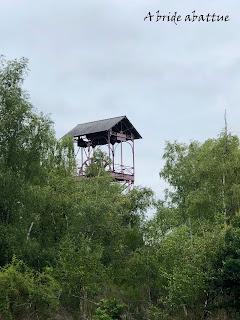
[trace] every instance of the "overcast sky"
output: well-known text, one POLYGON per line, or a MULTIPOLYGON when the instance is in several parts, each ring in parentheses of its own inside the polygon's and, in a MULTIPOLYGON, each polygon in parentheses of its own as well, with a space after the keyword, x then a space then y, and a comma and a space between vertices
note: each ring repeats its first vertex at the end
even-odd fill
POLYGON ((55 123, 55 128, 58 138, 79 123, 122 115, 126 115, 142 135, 144 139, 136 142, 136 184, 153 187, 157 194, 162 194, 164 185, 159 179, 158 173, 163 165, 161 158, 166 140, 186 142, 193 140, 203 140, 209 137, 216 137, 224 125, 224 109, 227 108, 229 126, 233 132, 240 135, 240 2, 236 0, 187 1, 121 0, 0 0, 0 33, 1 53, 10 58, 28 57, 30 72, 24 87, 29 91, 33 104, 37 109, 49 114, 55 123), (144 17, 150 9, 153 13, 158 10, 162 13, 175 12, 184 15, 196 10, 199 14, 214 13, 228 14, 231 18, 229 23, 181 23, 177 26, 172 23, 144 23, 144 17))

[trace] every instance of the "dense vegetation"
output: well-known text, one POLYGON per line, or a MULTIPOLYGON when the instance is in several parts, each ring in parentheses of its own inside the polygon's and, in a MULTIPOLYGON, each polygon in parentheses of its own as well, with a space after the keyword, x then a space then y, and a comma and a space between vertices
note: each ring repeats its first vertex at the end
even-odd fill
POLYGON ((165 199, 156 201, 151 190, 137 187, 127 192, 118 184, 114 183, 101 167, 101 154, 97 153, 87 179, 78 180, 74 178, 75 165, 72 142, 66 139, 60 141, 56 139, 50 119, 34 110, 22 86, 26 70, 26 60, 2 61, 0 71, 0 268, 0 319, 91 319, 100 320, 135 319, 139 320, 178 319, 240 319, 240 215, 240 139, 225 132, 216 139, 210 139, 203 143, 192 142, 188 145, 176 143, 167 143, 164 155, 165 166, 159 175, 169 183, 169 189, 165 193, 165 199), (150 205, 156 209, 152 219, 145 219, 150 205))

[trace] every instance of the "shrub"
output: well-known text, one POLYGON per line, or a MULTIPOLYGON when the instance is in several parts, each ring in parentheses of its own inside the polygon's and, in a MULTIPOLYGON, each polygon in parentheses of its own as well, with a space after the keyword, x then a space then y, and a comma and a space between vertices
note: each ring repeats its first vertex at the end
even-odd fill
POLYGON ((57 309, 59 301, 58 298, 60 293, 59 284, 46 272, 38 273, 31 270, 22 262, 13 257, 13 262, 0 270, 0 315, 4 317, 7 320, 14 319, 22 315, 31 315, 31 318, 36 316, 39 319, 46 319, 57 309))
POLYGON ((125 309, 125 305, 121 304, 116 301, 116 299, 102 299, 98 304, 98 306, 96 310, 94 319, 97 320, 116 320, 121 319, 121 315, 122 316, 125 309))

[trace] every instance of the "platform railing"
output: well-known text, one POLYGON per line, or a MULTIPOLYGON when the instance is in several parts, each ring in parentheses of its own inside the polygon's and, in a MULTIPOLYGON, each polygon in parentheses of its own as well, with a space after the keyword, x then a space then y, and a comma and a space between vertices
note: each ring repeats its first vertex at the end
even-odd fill
POLYGON ((134 173, 134 168, 132 166, 128 166, 119 164, 114 164, 114 169, 112 170, 113 172, 126 174, 133 175, 134 173))

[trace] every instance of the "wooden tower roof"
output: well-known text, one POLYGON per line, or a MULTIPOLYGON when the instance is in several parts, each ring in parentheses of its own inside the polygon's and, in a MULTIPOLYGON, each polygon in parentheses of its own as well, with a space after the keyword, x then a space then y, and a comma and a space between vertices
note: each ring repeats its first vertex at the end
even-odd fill
POLYGON ((118 117, 117 117, 90 122, 76 125, 73 129, 68 132, 65 136, 71 136, 75 138, 77 137, 94 135, 95 137, 98 133, 100 134, 105 133, 110 130, 111 130, 118 133, 119 132, 125 133, 126 135, 133 136, 134 139, 139 139, 143 138, 141 136, 136 129, 128 119, 126 116, 120 116, 118 117))

